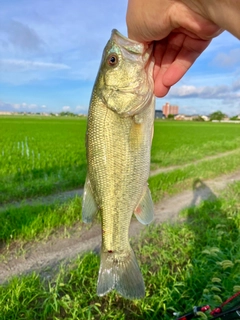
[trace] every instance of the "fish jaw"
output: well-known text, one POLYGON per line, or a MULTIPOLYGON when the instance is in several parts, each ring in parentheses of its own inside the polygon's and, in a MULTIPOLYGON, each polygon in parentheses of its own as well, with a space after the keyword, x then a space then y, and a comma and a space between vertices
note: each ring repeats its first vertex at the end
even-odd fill
POLYGON ((101 88, 101 99, 106 106, 123 117, 132 116, 141 112, 148 105, 148 101, 151 101, 154 86, 152 76, 153 72, 154 60, 152 54, 153 46, 136 42, 121 35, 117 30, 113 30, 111 37, 104 50, 101 64, 98 75, 99 82, 98 83, 101 88), (111 58, 116 59, 116 63, 113 65, 109 62, 111 58))

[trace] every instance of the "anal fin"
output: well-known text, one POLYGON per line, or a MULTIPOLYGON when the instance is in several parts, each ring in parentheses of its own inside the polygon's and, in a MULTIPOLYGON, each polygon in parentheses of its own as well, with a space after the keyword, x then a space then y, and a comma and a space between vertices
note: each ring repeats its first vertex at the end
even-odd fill
POLYGON ((90 180, 89 179, 87 175, 84 187, 83 197, 82 212, 82 218, 83 222, 87 223, 92 222, 98 210, 98 208, 92 192, 90 180))
POLYGON ((139 202, 134 211, 134 213, 139 222, 140 222, 145 225, 149 224, 153 221, 154 215, 154 208, 150 190, 149 189, 148 185, 146 185, 143 192, 142 196, 139 202))

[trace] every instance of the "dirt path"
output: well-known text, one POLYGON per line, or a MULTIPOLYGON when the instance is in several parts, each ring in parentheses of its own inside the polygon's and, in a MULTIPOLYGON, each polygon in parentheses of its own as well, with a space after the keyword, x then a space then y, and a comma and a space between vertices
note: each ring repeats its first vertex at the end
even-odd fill
MULTIPOLYGON (((89 227, 85 227, 80 230, 80 224, 68 230, 68 237, 64 236, 65 232, 60 232, 45 242, 27 244, 23 249, 25 253, 16 258, 16 253, 7 254, 5 261, 0 263, 0 283, 4 282, 11 276, 29 272, 35 270, 40 271, 47 277, 60 262, 65 262, 72 258, 76 257, 80 253, 91 250, 99 250, 101 239, 101 231, 99 225, 93 225, 89 230, 89 227)), ((236 172, 228 175, 221 176, 213 180, 203 181, 199 181, 196 185, 194 190, 187 190, 172 197, 168 197, 155 205, 155 223, 160 223, 166 221, 173 221, 178 219, 178 215, 182 208, 197 205, 200 201, 212 198, 216 198, 221 190, 231 183, 240 180, 240 172, 236 172)), ((133 219, 130 229, 130 236, 137 236, 144 227, 137 221, 133 219)))
POLYGON ((229 151, 222 153, 221 153, 214 155, 205 157, 199 160, 197 160, 193 162, 182 165, 170 166, 171 167, 160 168, 151 171, 150 176, 153 176, 158 174, 161 173, 167 172, 178 169, 182 169, 188 167, 189 165, 196 164, 200 163, 204 161, 212 160, 220 158, 234 154, 240 151, 240 149, 236 149, 234 150, 229 151))
MULTIPOLYGON (((83 188, 78 188, 80 189, 76 189, 46 196, 42 196, 37 198, 31 199, 27 199, 22 201, 18 201, 12 202, 8 204, 0 205, 0 212, 5 210, 8 207, 19 207, 23 205, 50 204, 56 202, 63 202, 67 200, 68 199, 73 198, 76 196, 81 196, 83 192, 83 188)), ((156 175, 160 173, 168 172, 174 170, 184 168, 193 164, 197 164, 202 162, 204 161, 216 159, 230 155, 236 153, 240 151, 240 149, 234 149, 236 150, 229 151, 211 156, 206 157, 202 159, 182 165, 173 166, 160 168, 152 171, 150 172, 150 176, 152 176, 156 175)))

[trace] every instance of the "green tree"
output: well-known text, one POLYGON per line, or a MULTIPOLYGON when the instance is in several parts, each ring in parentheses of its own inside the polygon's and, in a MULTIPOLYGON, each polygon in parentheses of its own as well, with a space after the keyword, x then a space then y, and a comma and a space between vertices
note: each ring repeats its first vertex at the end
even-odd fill
POLYGON ((198 117, 193 118, 193 121, 198 121, 202 122, 205 120, 200 116, 196 116, 198 117))
POLYGON ((212 112, 214 113, 210 114, 209 118, 210 116, 210 121, 215 120, 219 120, 219 121, 224 119, 226 116, 225 114, 220 111, 215 111, 217 112, 212 112))
POLYGON ((240 120, 238 117, 238 115, 231 117, 230 120, 240 120))
POLYGON ((176 115, 170 114, 169 114, 167 118, 168 119, 173 120, 175 116, 176 115))
POLYGON ((77 115, 73 113, 68 111, 66 112, 63 111, 58 114, 61 116, 68 116, 73 117, 77 116, 77 115))

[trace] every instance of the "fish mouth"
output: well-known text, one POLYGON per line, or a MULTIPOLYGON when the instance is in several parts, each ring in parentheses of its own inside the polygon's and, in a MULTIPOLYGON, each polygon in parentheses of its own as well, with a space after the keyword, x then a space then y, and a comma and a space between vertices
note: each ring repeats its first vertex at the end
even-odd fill
POLYGON ((145 51, 149 48, 149 45, 147 44, 141 43, 137 41, 130 39, 127 37, 121 34, 118 30, 114 29, 112 31, 111 38, 115 41, 122 47, 124 47, 129 51, 133 53, 137 53, 141 55, 144 55, 145 51))
POLYGON ((114 29, 112 30, 111 39, 114 41, 121 47, 131 54, 133 53, 138 54, 143 57, 144 68, 149 63, 150 57, 152 54, 153 48, 153 44, 141 43, 137 41, 128 38, 121 34, 118 30, 114 29))
POLYGON ((125 49, 125 53, 127 50, 130 54, 134 53, 139 54, 142 58, 143 68, 146 74, 146 78, 139 82, 139 79, 132 83, 131 87, 118 87, 118 89, 122 94, 126 93, 131 94, 131 93, 135 95, 142 96, 142 102, 135 107, 131 110, 122 113, 122 116, 133 116, 138 114, 145 110, 151 103, 154 96, 153 94, 154 88, 153 75, 154 59, 152 54, 153 52, 153 44, 140 43, 134 40, 128 38, 124 36, 119 32, 115 28, 112 32, 112 35, 115 41, 125 49), (142 88, 146 89, 142 91, 142 88))
POLYGON ((152 54, 153 50, 153 45, 141 43, 130 39, 124 36, 114 28, 109 42, 112 46, 113 42, 120 48, 122 57, 132 66, 132 72, 134 75, 134 64, 136 63, 137 67, 136 72, 136 76, 131 76, 128 81, 119 82, 104 80, 105 89, 102 90, 102 98, 104 102, 108 107, 108 108, 117 113, 122 117, 127 117, 136 115, 140 113, 148 107, 152 103, 154 95, 153 92, 154 87, 153 78, 153 70, 154 62, 152 54), (125 100, 126 104, 124 106, 123 104, 125 100), (120 104, 116 103, 118 100, 120 104))

